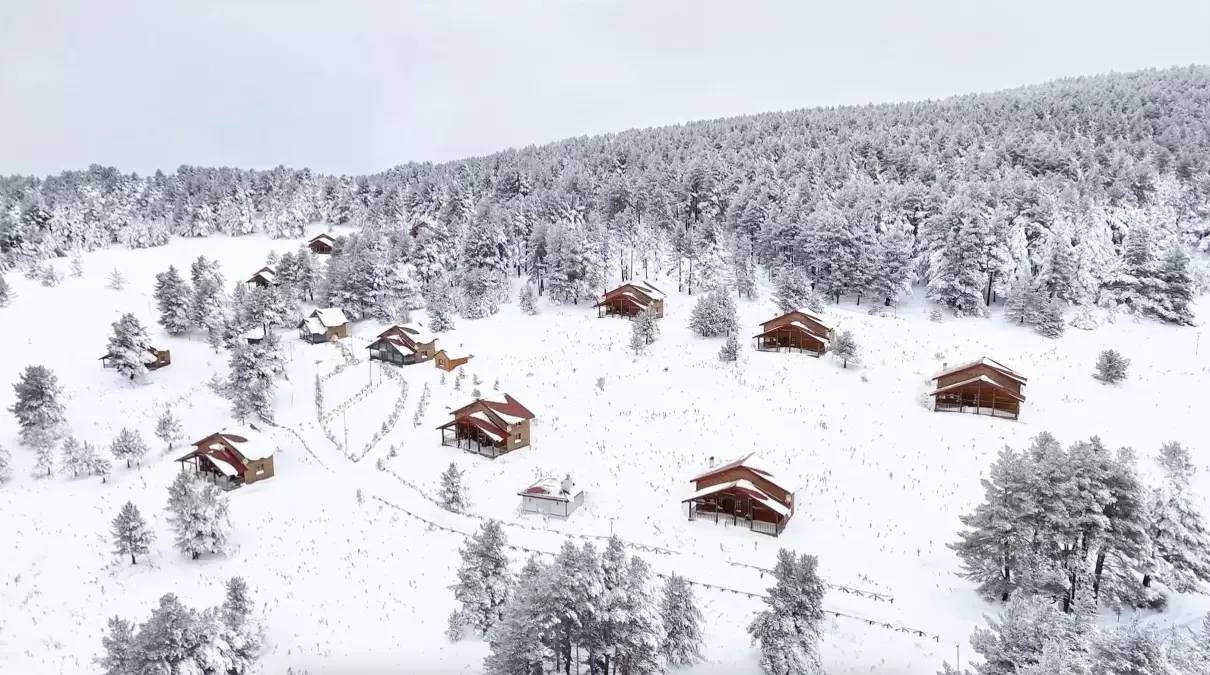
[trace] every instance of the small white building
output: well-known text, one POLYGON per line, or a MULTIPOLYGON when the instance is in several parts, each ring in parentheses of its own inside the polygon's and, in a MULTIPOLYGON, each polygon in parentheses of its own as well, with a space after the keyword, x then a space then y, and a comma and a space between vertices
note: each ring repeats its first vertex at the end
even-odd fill
POLYGON ((543 478, 518 494, 522 498, 521 513, 533 513, 547 517, 566 518, 583 504, 584 492, 573 484, 569 474, 562 481, 552 478, 543 478))

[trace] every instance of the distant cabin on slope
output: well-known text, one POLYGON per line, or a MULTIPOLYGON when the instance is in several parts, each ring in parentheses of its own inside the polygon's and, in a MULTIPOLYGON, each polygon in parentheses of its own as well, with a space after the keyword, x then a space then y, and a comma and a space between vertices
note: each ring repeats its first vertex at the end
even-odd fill
POLYGON ((265 338, 265 328, 262 326, 256 326, 244 332, 241 336, 249 345, 253 345, 260 344, 265 338))
POLYGON ((818 357, 827 352, 834 337, 835 325, 818 314, 806 309, 798 309, 761 323, 762 332, 754 337, 757 350, 766 351, 796 351, 810 353, 818 357))
POLYGON ((325 233, 312 238, 308 243, 308 247, 312 253, 323 255, 327 255, 332 253, 333 247, 335 242, 334 238, 325 233))
POLYGON ((696 491, 682 501, 689 504, 689 520, 711 520, 737 526, 745 526, 754 531, 778 537, 794 513, 794 496, 792 490, 776 480, 772 473, 763 468, 753 452, 721 465, 713 465, 707 470, 691 479, 696 491))
POLYGON ((451 412, 455 419, 437 428, 442 432, 442 445, 456 447, 492 458, 528 446, 530 442, 530 421, 536 416, 508 394, 503 394, 505 400, 479 399, 451 412))
POLYGON ((430 333, 419 323, 411 323, 404 325, 394 325, 379 334, 374 341, 368 346, 370 359, 401 365, 410 365, 432 359, 437 352, 436 345, 436 337, 430 333))
POLYGON ((250 285, 262 288, 266 288, 279 285, 276 276, 276 272, 272 266, 265 266, 256 272, 245 282, 250 285))
POLYGON ((261 434, 255 426, 249 425, 244 427, 234 427, 212 434, 193 443, 194 450, 175 461, 182 463, 182 470, 191 465, 195 472, 208 480, 228 489, 274 477, 274 466, 273 455, 276 449, 271 439, 261 434))
POLYGON ((517 494, 522 497, 521 512, 538 514, 545 517, 566 518, 584 503, 584 491, 575 486, 568 473, 562 481, 552 478, 543 478, 517 494))
MULTIPOLYGON (((159 350, 154 347, 149 347, 147 353, 143 359, 145 367, 149 370, 156 370, 171 364, 171 357, 170 350, 159 350)), ((112 353, 107 353, 99 358, 103 368, 108 368, 115 367, 114 356, 112 353)))
POLYGON ((443 349, 436 352, 434 359, 436 367, 450 373, 473 358, 473 354, 463 354, 460 352, 453 352, 449 350, 443 349))
POLYGON ((621 316, 632 317, 650 307, 658 318, 662 318, 664 314, 665 294, 648 282, 644 281, 631 280, 607 292, 595 305, 599 310, 599 317, 610 316, 621 316))
POLYGON ((348 338, 348 320, 340 308, 315 309, 309 316, 301 321, 298 326, 300 338, 313 344, 322 343, 335 339, 348 338))
POLYGON ((1018 419, 1021 405, 1025 400, 1021 390, 1028 381, 1023 375, 987 357, 944 370, 931 377, 936 384, 930 395, 934 398, 934 412, 963 412, 971 414, 984 414, 999 417, 1018 419))

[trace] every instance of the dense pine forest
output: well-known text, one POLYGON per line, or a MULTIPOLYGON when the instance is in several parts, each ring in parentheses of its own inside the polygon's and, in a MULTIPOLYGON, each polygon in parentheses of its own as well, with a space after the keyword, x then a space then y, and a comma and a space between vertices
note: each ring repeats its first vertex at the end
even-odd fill
POLYGON ((893 304, 913 284, 925 284, 930 297, 963 315, 981 315, 990 303, 1035 292, 1043 304, 1118 305, 1178 323, 1191 323, 1188 299, 1206 288, 1204 253, 1210 250, 1210 66, 1068 79, 1006 91, 932 101, 777 112, 564 141, 441 164, 405 164, 371 176, 335 176, 284 167, 263 171, 181 165, 175 173, 140 176, 101 166, 45 178, 14 176, 0 179, 0 268, 30 268, 43 260, 116 244, 137 247, 161 246, 172 236, 244 235, 260 231, 275 237, 298 237, 315 221, 362 228, 339 244, 370 284, 356 286, 371 297, 349 300, 358 315, 412 287, 461 288, 466 316, 485 316, 506 297, 506 276, 528 276, 538 291, 556 301, 586 300, 612 275, 664 278, 693 294, 726 285, 744 294, 759 264, 777 279, 804 278, 826 299, 849 298, 876 308, 893 304))

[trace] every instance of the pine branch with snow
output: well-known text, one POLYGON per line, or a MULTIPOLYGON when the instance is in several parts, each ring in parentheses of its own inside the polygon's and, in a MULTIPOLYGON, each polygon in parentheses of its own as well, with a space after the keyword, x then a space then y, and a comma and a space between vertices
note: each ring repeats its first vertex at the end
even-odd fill
POLYGON ((128 501, 122 508, 119 513, 112 522, 112 536, 116 554, 122 556, 130 556, 132 565, 137 563, 137 557, 148 553, 155 538, 154 533, 148 525, 133 502, 128 501))

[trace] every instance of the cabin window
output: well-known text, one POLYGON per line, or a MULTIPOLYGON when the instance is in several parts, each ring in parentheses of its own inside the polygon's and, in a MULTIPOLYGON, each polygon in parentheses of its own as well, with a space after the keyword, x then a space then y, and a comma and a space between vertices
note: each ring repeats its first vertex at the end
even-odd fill
POLYGON ((370 354, 371 358, 381 358, 381 350, 374 348, 370 348, 370 354))
POLYGON ((446 364, 445 363, 444 359, 438 359, 438 365, 441 367, 445 367, 446 364))

